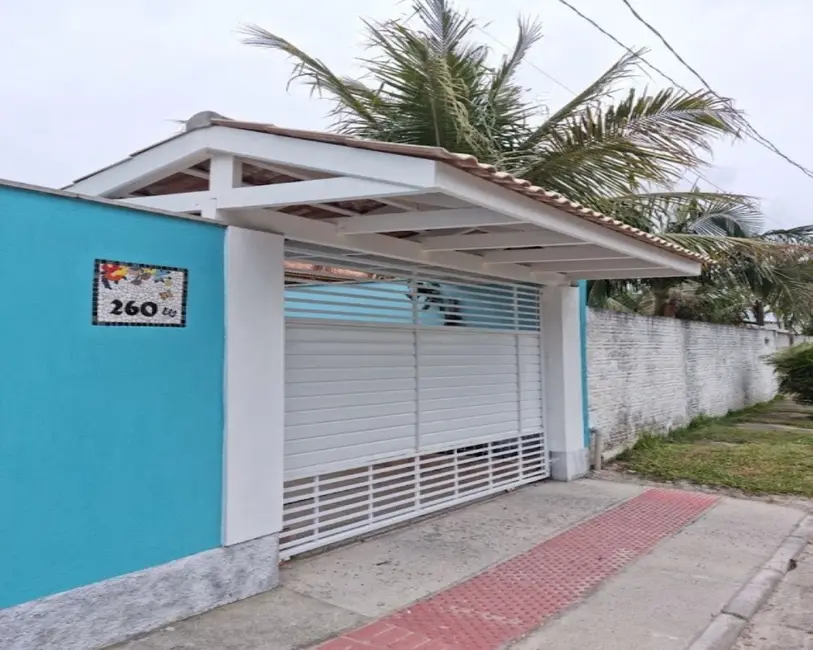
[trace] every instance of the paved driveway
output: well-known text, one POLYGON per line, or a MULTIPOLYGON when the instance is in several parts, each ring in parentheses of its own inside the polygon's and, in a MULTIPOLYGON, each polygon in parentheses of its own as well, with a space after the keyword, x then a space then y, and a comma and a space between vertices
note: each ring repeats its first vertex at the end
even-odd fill
POLYGON ((282 586, 269 593, 204 614, 117 647, 121 650, 286 650, 321 646, 326 649, 399 647, 408 650, 487 650, 511 644, 518 649, 594 647, 603 649, 682 650, 773 551, 804 514, 796 509, 762 503, 593 480, 568 483, 544 482, 308 558, 297 559, 282 568, 282 586), (473 625, 479 634, 464 636, 473 625))

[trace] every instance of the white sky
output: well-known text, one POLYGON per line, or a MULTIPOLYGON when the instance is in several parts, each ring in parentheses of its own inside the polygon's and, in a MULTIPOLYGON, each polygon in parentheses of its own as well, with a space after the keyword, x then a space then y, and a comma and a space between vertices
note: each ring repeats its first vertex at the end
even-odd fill
MULTIPOLYGON (((283 126, 326 129, 328 104, 311 98, 301 85, 285 89, 291 66, 280 54, 244 46, 235 32, 240 23, 253 22, 279 34, 344 73, 354 72, 354 57, 362 53, 361 17, 394 18, 407 10, 409 4, 392 0, 365 0, 277 2, 270 0, 47 0, 0 0, 0 178, 58 187, 179 130, 174 120, 184 120, 200 110, 214 110, 233 118, 272 122, 283 126)), ((637 8, 721 94, 735 98, 753 124, 787 154, 813 169, 813 0, 632 0, 637 8)), ((510 45, 519 13, 542 18, 545 37, 528 58, 533 64, 577 91, 610 65, 624 51, 556 0, 458 0, 459 4, 488 23, 487 33, 510 45)), ((813 191, 813 180, 754 142, 717 146, 714 167, 703 174, 724 189, 763 197, 768 228, 813 223, 808 195, 813 191)), ((621 0, 570 0, 575 6, 631 47, 650 47, 649 60, 690 89, 700 85, 629 12, 621 0)), ((520 80, 554 109, 570 95, 529 65, 520 80)))

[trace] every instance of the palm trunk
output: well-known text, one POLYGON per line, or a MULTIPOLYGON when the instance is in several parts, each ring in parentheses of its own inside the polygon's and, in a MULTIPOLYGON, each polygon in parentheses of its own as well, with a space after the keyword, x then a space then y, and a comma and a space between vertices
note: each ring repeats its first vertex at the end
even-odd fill
POLYGON ((756 325, 763 327, 765 324, 765 309, 764 304, 760 301, 756 301, 753 306, 754 317, 756 325))
POLYGON ((676 307, 670 297, 669 287, 658 287, 653 287, 654 305, 654 315, 671 318, 676 318, 676 307))

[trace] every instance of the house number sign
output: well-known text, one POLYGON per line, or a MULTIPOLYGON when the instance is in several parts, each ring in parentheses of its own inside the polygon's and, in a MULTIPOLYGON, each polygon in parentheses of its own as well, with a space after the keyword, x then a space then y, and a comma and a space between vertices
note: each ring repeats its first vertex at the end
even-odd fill
POLYGON ((119 261, 97 259, 94 263, 93 296, 93 324, 107 326, 138 326, 185 327, 188 273, 186 269, 119 261))

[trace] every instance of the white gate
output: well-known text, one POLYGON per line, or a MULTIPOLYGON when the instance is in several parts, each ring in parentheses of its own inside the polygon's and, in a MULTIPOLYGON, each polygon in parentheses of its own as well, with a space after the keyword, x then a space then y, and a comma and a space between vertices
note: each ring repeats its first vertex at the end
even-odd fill
POLYGON ((313 248, 289 246, 286 279, 286 389, 284 522, 280 542, 284 557, 549 476, 542 420, 542 371, 538 287, 494 283, 482 278, 453 279, 424 268, 393 267, 393 263, 354 256, 334 257, 313 248))

